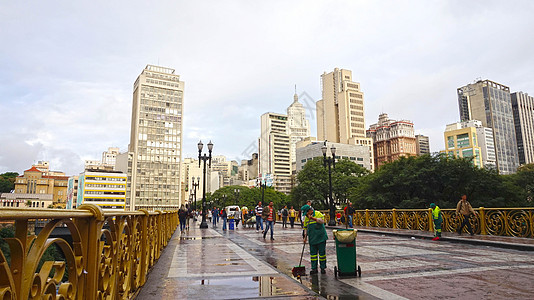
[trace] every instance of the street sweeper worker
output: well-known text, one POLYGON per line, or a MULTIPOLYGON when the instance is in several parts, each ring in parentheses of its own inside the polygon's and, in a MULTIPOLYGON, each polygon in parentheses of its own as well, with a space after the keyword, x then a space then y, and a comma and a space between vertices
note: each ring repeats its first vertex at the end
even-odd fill
POLYGON ((304 242, 308 239, 310 248, 311 264, 311 269, 310 274, 318 274, 318 260, 321 268, 321 274, 326 274, 326 242, 328 238, 324 223, 324 215, 320 212, 314 210, 310 205, 305 205, 300 209, 305 216, 304 223, 304 242))
POLYGON ((432 217, 434 225, 435 232, 435 236, 432 240, 439 240, 441 236, 442 230, 441 226, 443 221, 443 217, 440 208, 434 203, 430 203, 430 207, 432 211, 432 217))

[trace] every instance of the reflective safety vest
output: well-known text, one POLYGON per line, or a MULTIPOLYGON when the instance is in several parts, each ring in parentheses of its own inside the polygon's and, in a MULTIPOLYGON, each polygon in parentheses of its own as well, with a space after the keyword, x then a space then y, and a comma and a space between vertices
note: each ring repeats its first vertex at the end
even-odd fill
MULTIPOLYGON (((304 229, 307 230, 308 238, 310 245, 314 245, 319 244, 326 241, 328 238, 324 224, 317 223, 315 220, 311 220, 306 215, 304 222, 304 229)), ((324 215, 318 211, 314 211, 312 217, 317 218, 322 218, 324 221, 324 215)))
POLYGON ((442 215, 441 210, 437 204, 433 210, 432 208, 432 216, 434 220, 442 221, 442 215))

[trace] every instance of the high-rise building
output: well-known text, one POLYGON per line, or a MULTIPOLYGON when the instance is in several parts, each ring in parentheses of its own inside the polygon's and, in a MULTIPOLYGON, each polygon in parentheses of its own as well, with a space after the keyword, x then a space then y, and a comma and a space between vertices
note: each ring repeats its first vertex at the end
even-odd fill
MULTIPOLYGON (((327 155, 331 155, 330 149, 333 145, 336 149, 335 156, 336 162, 342 159, 347 159, 371 171, 373 169, 370 160, 370 153, 367 147, 362 145, 357 145, 334 143, 327 142, 328 151, 327 155)), ((299 143, 299 146, 303 146, 297 148, 297 172, 300 172, 304 167, 307 162, 317 157, 323 158, 322 148, 324 145, 324 141, 309 141, 309 143, 299 143)))
POLYGON ((259 163, 258 161, 259 157, 258 153, 253 153, 251 159, 247 160, 242 160, 240 165, 238 169, 238 179, 247 182, 251 180, 255 180, 258 176, 258 167, 259 163))
POLYGON ((390 119, 386 113, 381 113, 379 117, 378 123, 371 125, 367 132, 367 136, 373 140, 374 160, 375 169, 387 162, 393 161, 401 157, 412 156, 417 155, 416 148, 416 142, 414 130, 414 125, 411 121, 405 120, 398 121, 390 119))
POLYGON ((511 93, 511 98, 517 144, 519 160, 519 164, 525 164, 534 163, 534 97, 530 96, 526 93, 520 92, 511 93))
POLYGON ((510 92, 509 87, 503 85, 489 80, 480 80, 474 83, 464 86, 457 89, 460 117, 461 121, 478 120, 482 121, 482 126, 492 128, 494 136, 494 142, 496 154, 496 167, 500 174, 508 174, 515 173, 519 164, 515 129, 510 92))
POLYGON ((80 174, 78 178, 78 189, 76 203, 77 207, 85 203, 97 205, 105 211, 124 211, 126 202, 126 186, 127 174, 117 171, 86 171, 80 174))
POLYGON ((424 155, 426 154, 430 154, 429 137, 427 136, 421 135, 417 135, 415 136, 416 140, 416 152, 418 156, 424 155))
POLYGON ((183 96, 184 84, 173 69, 157 66, 147 65, 134 83, 133 92, 133 102, 131 128, 128 161, 129 166, 128 180, 130 184, 128 191, 127 205, 132 210, 143 208, 151 210, 159 209, 163 210, 179 208, 181 203, 181 193, 180 166, 182 158, 183 96))
POLYGON ((116 157, 119 153, 119 148, 113 147, 108 147, 108 150, 103 152, 102 155, 102 164, 108 166, 114 167, 116 162, 116 157))
POLYGON ((364 95, 360 88, 360 84, 352 81, 352 71, 335 68, 333 72, 328 73, 324 72, 321 76, 322 92, 322 99, 316 103, 317 123, 317 139, 331 142, 367 146, 370 152, 370 163, 374 167, 373 148, 373 144, 372 139, 366 137, 364 114, 364 95))
POLYGON ((287 122, 288 127, 288 131, 290 138, 290 159, 292 164, 296 162, 296 144, 301 141, 310 136, 310 126, 309 122, 306 118, 306 112, 304 106, 298 102, 298 96, 295 89, 294 100, 292 104, 287 108, 288 121, 287 122))
POLYGON ((259 150, 259 171, 263 178, 269 174, 273 180, 273 187, 278 191, 288 194, 291 189, 291 173, 290 150, 290 139, 287 126, 288 116, 286 115, 274 113, 266 113, 261 116, 261 132, 259 150))
POLYGON ((446 146, 446 150, 440 152, 445 153, 451 157, 462 158, 472 158, 472 164, 478 167, 483 167, 482 156, 482 152, 479 146, 477 133, 475 126, 468 126, 465 121, 460 123, 448 124, 444 133, 444 135, 446 146))

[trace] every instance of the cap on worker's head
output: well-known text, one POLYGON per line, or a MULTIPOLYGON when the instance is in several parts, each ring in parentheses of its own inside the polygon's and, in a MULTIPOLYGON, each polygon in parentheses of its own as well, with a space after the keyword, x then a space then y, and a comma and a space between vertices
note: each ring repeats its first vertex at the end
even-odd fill
POLYGON ((430 206, 430 208, 435 208, 436 206, 436 204, 435 203, 431 203, 430 206))
POLYGON ((310 206, 306 204, 307 205, 305 205, 301 207, 301 211, 304 215, 305 214, 309 211, 308 210, 312 209, 311 208, 311 206, 310 206))

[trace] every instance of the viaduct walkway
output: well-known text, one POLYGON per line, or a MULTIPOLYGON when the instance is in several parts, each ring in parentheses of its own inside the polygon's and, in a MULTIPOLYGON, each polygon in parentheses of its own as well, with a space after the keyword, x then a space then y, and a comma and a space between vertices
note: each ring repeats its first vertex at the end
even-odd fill
MULTIPOLYGON (((474 236, 445 233, 441 241, 431 241, 432 233, 419 231, 387 229, 359 228, 356 244, 357 260, 362 270, 362 278, 334 278, 333 269, 337 264, 331 227, 327 230, 330 239, 327 243, 327 275, 309 275, 297 280, 291 274, 292 267, 298 265, 302 246, 301 227, 283 228, 279 222, 275 226, 274 241, 263 239, 261 233, 252 228, 240 228, 223 232, 220 227, 201 230, 195 221, 187 232, 176 231, 157 263, 149 274, 147 281, 136 299, 146 300, 169 299, 383 299, 531 299, 534 294, 534 239, 488 236, 474 236)), ((303 262, 308 273, 310 269, 309 249, 306 245, 303 262)))

